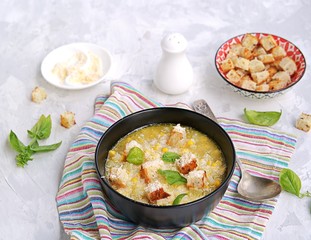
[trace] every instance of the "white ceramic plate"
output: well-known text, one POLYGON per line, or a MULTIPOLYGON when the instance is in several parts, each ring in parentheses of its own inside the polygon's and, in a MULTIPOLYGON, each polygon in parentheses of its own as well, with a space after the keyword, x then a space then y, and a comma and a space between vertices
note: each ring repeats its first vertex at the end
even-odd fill
POLYGON ((95 85, 103 81, 109 70, 111 66, 111 56, 109 52, 105 49, 95 44, 87 43, 74 43, 66 45, 57 48, 51 51, 43 60, 41 66, 41 72, 46 81, 55 86, 60 88, 67 89, 82 89, 90 87, 95 85), (61 81, 52 71, 55 65, 55 64, 63 62, 78 51, 85 53, 90 52, 96 56, 101 60, 102 69, 102 73, 100 78, 87 84, 79 83, 70 84, 65 81, 61 81))

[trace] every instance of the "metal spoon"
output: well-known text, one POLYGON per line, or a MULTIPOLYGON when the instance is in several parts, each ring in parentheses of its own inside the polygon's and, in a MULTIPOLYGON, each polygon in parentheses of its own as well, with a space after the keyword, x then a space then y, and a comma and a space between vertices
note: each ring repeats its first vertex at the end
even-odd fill
MULTIPOLYGON (((245 170, 241 161, 237 157, 236 159, 238 164, 241 171, 241 178, 238 184, 237 190, 240 195, 247 199, 254 201, 261 201, 273 198, 280 194, 281 190, 281 186, 276 182, 272 180, 265 178, 254 176, 250 174, 245 170)), ((199 113, 208 117, 213 121, 218 122, 215 116, 205 100, 201 99, 194 102, 193 105, 194 110, 199 113)))

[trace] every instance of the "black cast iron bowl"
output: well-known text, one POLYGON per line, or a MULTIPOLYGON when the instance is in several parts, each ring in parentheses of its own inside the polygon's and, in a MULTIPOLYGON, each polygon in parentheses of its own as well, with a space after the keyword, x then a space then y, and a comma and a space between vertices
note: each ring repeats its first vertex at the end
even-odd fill
POLYGON ((231 139, 221 126, 210 119, 198 113, 186 109, 166 107, 159 107, 140 111, 127 116, 114 123, 101 137, 96 148, 95 157, 96 168, 106 199, 130 221, 143 226, 157 228, 177 228, 186 226, 199 220, 206 214, 210 213, 220 201, 228 187, 236 163, 235 150, 231 139), (120 139, 132 131, 141 127, 157 123, 172 123, 184 125, 192 127, 208 136, 216 142, 223 152, 227 167, 226 177, 223 183, 213 192, 195 201, 189 203, 171 206, 157 206, 141 203, 128 198, 122 195, 112 188, 105 176, 105 164, 108 152, 117 142, 120 139))

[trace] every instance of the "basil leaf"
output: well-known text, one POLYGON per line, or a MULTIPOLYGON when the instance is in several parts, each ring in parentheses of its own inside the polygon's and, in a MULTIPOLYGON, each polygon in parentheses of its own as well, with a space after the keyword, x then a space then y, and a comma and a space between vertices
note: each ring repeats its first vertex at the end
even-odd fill
POLYGON ((18 138, 16 134, 11 130, 9 136, 9 142, 12 148, 18 152, 20 153, 24 151, 26 147, 25 146, 18 138))
POLYGON ((144 152, 138 147, 135 147, 131 148, 127 156, 127 161, 133 164, 138 165, 142 164, 144 160, 144 152))
POLYGON ((172 152, 167 152, 162 155, 162 160, 165 162, 173 163, 182 156, 179 155, 179 154, 172 152))
POLYGON ((293 171, 289 169, 282 169, 280 173, 279 180, 282 189, 299 197, 300 197, 301 181, 298 175, 293 171))
POLYGON ((37 152, 46 152, 51 151, 56 149, 60 146, 62 142, 59 142, 54 144, 48 145, 39 146, 39 144, 32 145, 30 148, 32 151, 37 152))
POLYGON ((174 184, 178 185, 182 184, 187 183, 187 179, 180 175, 180 173, 176 171, 170 170, 163 170, 159 169, 158 172, 160 174, 165 178, 168 183, 168 184, 172 185, 174 184))
POLYGON ((275 124, 280 118, 282 113, 282 111, 278 112, 273 111, 267 112, 262 112, 251 110, 247 110, 245 107, 244 110, 244 114, 249 122, 256 125, 265 126, 271 126, 275 124))
POLYGON ((175 199, 173 202, 173 205, 177 205, 180 204, 181 201, 183 197, 187 195, 186 193, 182 193, 184 194, 179 194, 175 199))
POLYGON ((40 119, 38 121, 33 127, 32 129, 27 131, 30 138, 35 138, 40 140, 45 139, 47 139, 50 135, 51 133, 52 123, 50 115, 49 114, 46 118, 44 115, 41 115, 40 119))
POLYGON ((23 166, 27 165, 28 161, 33 160, 32 156, 31 158, 32 152, 27 148, 26 147, 25 151, 24 151, 20 153, 16 156, 16 165, 20 167, 25 167, 23 166))

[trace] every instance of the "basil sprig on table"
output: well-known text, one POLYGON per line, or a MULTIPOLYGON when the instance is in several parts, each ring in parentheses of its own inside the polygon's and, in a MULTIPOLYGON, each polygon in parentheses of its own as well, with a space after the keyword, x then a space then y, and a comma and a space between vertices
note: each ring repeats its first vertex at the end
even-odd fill
POLYGON ((283 190, 293 194, 300 198, 307 197, 311 197, 311 193, 307 191, 308 192, 302 193, 300 192, 301 188, 301 181, 298 175, 293 171, 289 169, 282 169, 280 173, 279 180, 281 187, 283 190))
POLYGON ((162 157, 161 157, 164 162, 173 163, 182 156, 180 156, 180 155, 174 152, 167 152, 163 154, 162 157))
POLYGON ((245 107, 244 109, 244 114, 248 121, 253 124, 263 126, 271 126, 275 124, 280 118, 282 113, 280 110, 280 112, 270 111, 262 112, 251 110, 247 110, 245 107))
POLYGON ((42 140, 46 139, 50 136, 51 132, 52 124, 50 115, 48 116, 41 115, 40 119, 38 121, 31 130, 27 130, 29 136, 32 140, 27 146, 20 141, 15 133, 11 129, 9 136, 9 142, 11 146, 14 150, 18 152, 18 154, 16 157, 16 166, 23 167, 29 163, 27 162, 33 160, 32 155, 38 152, 46 152, 51 151, 56 149, 60 146, 62 142, 57 143, 49 145, 39 145, 38 140, 42 140))
POLYGON ((165 178, 168 183, 168 184, 172 185, 174 184, 178 185, 182 184, 187 183, 187 179, 182 176, 179 172, 171 170, 163 170, 159 169, 158 172, 160 174, 165 178))

